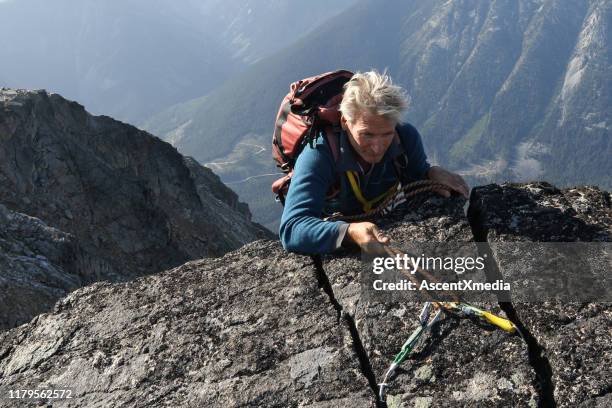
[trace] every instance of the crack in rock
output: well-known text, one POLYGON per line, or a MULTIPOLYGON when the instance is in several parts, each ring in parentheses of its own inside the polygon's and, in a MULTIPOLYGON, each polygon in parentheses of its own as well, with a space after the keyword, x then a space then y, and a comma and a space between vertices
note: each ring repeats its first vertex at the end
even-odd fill
MULTIPOLYGON (((475 239, 480 242, 479 249, 480 255, 486 254, 486 272, 489 280, 504 278, 498 260, 491 245, 511 241, 585 241, 605 240, 606 226, 605 218, 600 215, 606 212, 605 200, 608 196, 600 194, 596 189, 583 188, 584 192, 573 189, 561 191, 546 183, 532 183, 525 185, 505 184, 501 186, 495 185, 480 187, 472 192, 468 213, 468 217, 475 239), (591 199, 589 207, 578 211, 569 209, 577 206, 574 202, 577 195, 588 195, 591 199), (595 217, 602 217, 597 223, 595 217), (589 215, 583 218, 582 212, 589 215)), ((564 405, 571 402, 557 396, 558 381, 562 367, 555 366, 559 372, 555 374, 550 358, 557 358, 542 345, 541 341, 547 342, 545 336, 540 342, 532 333, 537 321, 531 321, 531 329, 524 323, 507 293, 501 293, 499 306, 518 328, 527 347, 528 359, 537 377, 539 398, 538 407, 555 407, 559 404, 564 405)))
POLYGON ((317 277, 320 287, 324 290, 333 306, 336 310, 338 314, 338 320, 343 319, 347 325, 353 342, 354 351, 357 356, 362 374, 364 375, 373 393, 377 408, 386 408, 386 404, 378 399, 378 383, 367 352, 364 346, 355 323, 354 319, 349 313, 345 313, 343 307, 336 298, 328 276, 324 269, 322 261, 320 256, 312 256, 317 272, 317 277))

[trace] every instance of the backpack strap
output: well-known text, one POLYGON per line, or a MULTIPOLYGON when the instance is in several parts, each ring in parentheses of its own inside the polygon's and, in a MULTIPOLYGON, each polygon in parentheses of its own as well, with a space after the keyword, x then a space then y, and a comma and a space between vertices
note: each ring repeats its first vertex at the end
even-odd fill
POLYGON ((408 166, 408 158, 400 136, 396 128, 396 133, 393 141, 399 144, 403 152, 393 160, 393 164, 394 168, 398 181, 402 185, 406 185, 409 181, 407 177, 406 170, 408 166))
MULTIPOLYGON (((330 148, 335 163, 338 162, 340 153, 339 142, 340 127, 336 125, 328 126, 323 129, 325 133, 325 138, 330 148)), ((280 178, 272 183, 272 191, 276 196, 276 200, 284 205, 286 195, 288 191, 290 182, 293 175, 293 169, 280 178)), ((309 143, 312 147, 316 142, 317 132, 314 126, 311 129, 309 137, 304 139, 304 145, 299 148, 302 149, 309 143)), ((332 184, 327 193, 326 199, 336 196, 340 192, 339 179, 332 184)))
POLYGON ((330 148, 335 163, 339 162, 340 151, 339 142, 340 128, 338 125, 326 126, 324 130, 326 139, 330 148))
MULTIPOLYGON (((340 152, 339 139, 341 131, 339 124, 333 124, 335 125, 325 127, 324 130, 326 139, 332 154, 335 165, 338 163, 340 156, 340 152)), ((340 179, 338 176, 333 183, 329 188, 326 195, 326 199, 330 199, 336 197, 340 192, 340 179)))

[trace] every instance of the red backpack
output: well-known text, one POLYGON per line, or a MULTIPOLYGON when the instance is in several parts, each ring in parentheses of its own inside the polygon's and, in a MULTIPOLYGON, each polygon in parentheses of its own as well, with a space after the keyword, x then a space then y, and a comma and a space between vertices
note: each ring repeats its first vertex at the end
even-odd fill
POLYGON ((286 174, 272 184, 272 191, 277 195, 277 199, 283 204, 287 193, 297 158, 307 144, 313 145, 319 130, 324 130, 324 134, 329 144, 335 160, 337 160, 339 151, 336 133, 340 122, 339 106, 342 98, 344 84, 351 79, 353 73, 346 70, 339 70, 304 79, 290 84, 290 92, 283 98, 277 115, 272 142, 273 157, 280 169, 286 174))

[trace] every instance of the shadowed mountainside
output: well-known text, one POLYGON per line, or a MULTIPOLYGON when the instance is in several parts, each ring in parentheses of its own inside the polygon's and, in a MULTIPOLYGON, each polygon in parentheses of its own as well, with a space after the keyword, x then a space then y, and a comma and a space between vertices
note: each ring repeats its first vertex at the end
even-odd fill
POLYGON ((35 299, 38 294, 48 300, 47 306, 71 289, 98 280, 124 280, 164 270, 201 257, 219 256, 258 238, 271 237, 270 232, 251 222, 249 208, 209 170, 199 165, 195 160, 181 156, 172 146, 145 132, 107 117, 90 115, 78 104, 47 92, 0 89, 0 203, 4 207, 0 233, 10 242, 22 241, 22 245, 6 244, 9 252, 2 254, 3 266, 0 277, 3 282, 0 328, 24 322, 40 311, 39 302, 22 294, 25 286, 35 299), (25 239, 37 230, 46 231, 39 246, 37 238, 25 239), (31 256, 42 256, 42 260, 29 262, 31 256), (42 253, 36 248, 46 248, 42 253))

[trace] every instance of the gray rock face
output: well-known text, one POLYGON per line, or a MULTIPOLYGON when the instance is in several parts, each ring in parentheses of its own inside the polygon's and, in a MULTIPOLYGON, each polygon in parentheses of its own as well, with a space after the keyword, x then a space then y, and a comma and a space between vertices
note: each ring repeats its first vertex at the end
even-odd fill
POLYGON ((114 273, 105 261, 89 253, 80 246, 78 240, 72 235, 49 226, 40 220, 21 213, 10 211, 0 203, 0 331, 28 322, 33 316, 50 310, 56 301, 75 289, 99 279, 122 280, 126 277, 114 273))
MULTIPOLYGON (((434 407, 483 406, 491 407, 524 406, 537 403, 538 396, 534 386, 535 376, 526 356, 526 346, 520 338, 465 319, 457 319, 445 313, 443 320, 433 327, 410 356, 387 382, 387 404, 397 407, 428 406, 434 407)), ((364 273, 359 256, 341 259, 333 258, 325 259, 323 267, 329 276, 331 285, 338 301, 353 320, 371 365, 371 373, 377 383, 382 382, 387 369, 410 335, 419 325, 418 318, 424 303, 415 301, 372 301, 362 296, 359 273, 364 273)), ((396 215, 380 224, 395 245, 401 246, 412 242, 469 242, 473 241, 471 229, 463 210, 465 200, 457 198, 446 200, 431 196, 413 211, 396 215)), ((503 316, 503 313, 495 303, 481 304, 481 306, 503 316)))
POLYGON ((77 247, 72 236, 56 229, 49 227, 37 219, 23 214, 13 212, 0 204, 0 273, 0 330, 15 326, 28 321, 35 315, 51 309, 57 299, 66 295, 68 291, 83 285, 81 279, 76 272, 77 247))
POLYGON ((211 197, 217 198, 214 202, 222 205, 226 205, 235 210, 249 219, 251 219, 251 213, 247 204, 240 202, 236 193, 225 186, 214 172, 208 168, 201 165, 194 159, 190 157, 185 157, 184 162, 189 169, 193 180, 202 201, 211 201, 211 197))
MULTIPOLYGON (((554 300, 540 303, 517 303, 513 305, 518 318, 523 322, 532 335, 533 347, 540 348, 543 358, 535 362, 537 371, 547 382, 547 401, 556 401, 559 407, 599 406, 606 394, 609 401, 612 384, 612 333, 610 329, 612 320, 612 306, 608 303, 561 303, 554 300)), ((472 196, 471 216, 477 238, 488 242, 493 252, 502 250, 504 241, 544 241, 557 242, 590 241, 612 242, 612 209, 610 193, 594 187, 582 187, 560 190, 547 183, 490 185, 474 189, 472 196)), ((510 265, 500 264, 499 271, 503 274, 510 265)))
POLYGON ((479 237, 490 242, 506 241, 565 242, 583 241, 588 242, 595 241, 610 242, 612 238, 612 200, 609 192, 603 191, 595 187, 580 187, 561 190, 546 182, 539 183, 491 185, 475 188, 471 197, 472 207, 472 216, 478 224, 479 237))
MULTIPOLYGON (((91 116, 79 105, 43 91, 35 92, 3 90, 0 94, 2 108, 0 112, 1 158, 0 177, 2 181, 0 200, 9 207, 39 218, 64 231, 72 233, 85 243, 107 257, 125 273, 139 274, 164 269, 203 256, 217 256, 266 234, 250 223, 248 211, 241 207, 241 212, 231 211, 237 207, 236 196, 219 183, 208 189, 215 192, 213 201, 208 195, 199 197, 194 179, 200 180, 207 171, 201 169, 190 159, 187 166, 185 160, 172 146, 147 133, 104 116, 91 116), (218 237, 219 230, 227 229, 227 224, 216 223, 215 211, 223 207, 233 223, 234 237, 218 237)), ((213 182, 213 177, 197 183, 213 182)))
MULTIPOLYGON (((80 271, 81 277, 71 279, 66 285, 59 284, 54 293, 58 294, 96 280, 124 280, 174 267, 192 259, 220 255, 258 238, 272 236, 269 232, 251 222, 248 208, 210 172, 191 159, 182 157, 173 147, 145 132, 107 117, 89 115, 80 105, 44 91, 28 91, 1 89, 0 94, 0 202, 10 209, 39 219, 45 224, 69 235, 89 259, 80 271)), ((24 274, 20 279, 24 282, 41 280, 24 274)), ((0 276, 15 275, 17 270, 3 270, 0 276)), ((35 285, 25 284, 31 294, 38 293, 35 285)), ((50 304, 49 292, 45 290, 44 300, 41 304, 50 304)), ((14 322, 21 321, 27 314, 8 318, 14 322)), ((40 302, 26 297, 23 302, 40 302)), ((35 304, 30 310, 39 310, 35 304)), ((52 273, 47 279, 53 282, 52 273)))
MULTIPOLYGON (((168 271, 126 283, 99 283, 73 292, 57 304, 52 313, 40 315, 30 323, 0 334, 0 389, 70 386, 76 391, 74 400, 57 402, 57 406, 159 405, 229 407, 239 406, 310 407, 384 406, 374 395, 386 369, 416 325, 422 302, 381 302, 365 297, 359 285, 363 270, 360 255, 348 251, 317 259, 284 253, 277 242, 257 241, 219 259, 193 261, 168 271)), ((610 402, 610 308, 607 304, 509 303, 491 301, 480 306, 512 319, 524 336, 512 335, 476 321, 446 315, 421 342, 388 383, 387 407, 551 407, 604 407, 610 402)), ((485 240, 488 247, 508 239, 537 241, 538 224, 566 237, 592 236, 605 241, 610 205, 609 194, 592 188, 559 191, 545 184, 485 186, 473 191, 467 218, 462 198, 444 200, 433 196, 379 223, 397 245, 416 241, 461 242, 471 245, 485 240), (567 211, 556 219, 528 217, 534 205, 557 211, 556 203, 570 203, 567 211), (578 226, 564 231, 550 223, 578 226), (589 196, 582 202, 576 191, 589 196)))
MULTIPOLYGON (((33 322, 0 335, 0 389, 22 386, 39 387, 57 385, 69 386, 75 390, 76 398, 59 406, 149 406, 153 405, 222 407, 243 406, 288 407, 368 407, 371 400, 371 394, 352 350, 352 341, 324 292, 317 287, 317 271, 309 258, 285 254, 277 243, 258 241, 222 258, 194 261, 164 273, 124 284, 99 283, 76 291, 58 303, 53 314, 39 316, 33 322)), ((0 399, 0 406, 7 406, 7 400, 0 399)))

